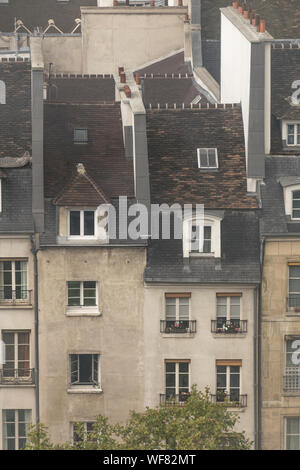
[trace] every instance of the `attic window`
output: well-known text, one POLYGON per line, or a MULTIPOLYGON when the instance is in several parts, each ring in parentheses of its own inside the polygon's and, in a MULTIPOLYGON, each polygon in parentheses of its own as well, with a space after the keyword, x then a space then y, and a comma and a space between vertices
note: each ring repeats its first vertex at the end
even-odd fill
POLYGON ((73 139, 74 143, 87 143, 88 141, 88 129, 86 128, 75 128, 74 130, 73 139))
POLYGON ((300 123, 287 123, 287 145, 293 145, 291 146, 300 145, 300 123))
POLYGON ((201 169, 217 169, 218 167, 218 159, 217 148, 198 148, 197 150, 198 168, 201 169))

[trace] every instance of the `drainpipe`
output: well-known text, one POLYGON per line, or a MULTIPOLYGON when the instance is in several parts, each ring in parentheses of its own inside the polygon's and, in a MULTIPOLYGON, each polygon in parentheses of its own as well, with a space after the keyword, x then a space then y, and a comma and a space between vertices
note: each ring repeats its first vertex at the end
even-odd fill
POLYGON ((262 236, 260 244, 260 268, 261 282, 258 288, 258 301, 257 324, 257 370, 256 374, 257 386, 257 423, 256 446, 256 450, 261 450, 261 438, 262 434, 261 413, 262 402, 261 381, 261 321, 262 313, 261 315, 262 305, 262 284, 263 272, 264 258, 265 242, 265 238, 262 236))
POLYGON ((35 394, 36 416, 36 425, 38 425, 40 421, 39 391, 39 327, 38 304, 38 269, 37 252, 38 252, 36 236, 31 235, 31 251, 33 255, 34 261, 34 314, 35 336, 35 394))

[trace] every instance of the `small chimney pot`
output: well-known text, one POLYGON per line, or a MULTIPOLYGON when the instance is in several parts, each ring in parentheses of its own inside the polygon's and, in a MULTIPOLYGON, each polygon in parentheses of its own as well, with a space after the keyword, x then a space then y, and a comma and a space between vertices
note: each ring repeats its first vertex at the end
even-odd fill
POLYGON ((122 83, 126 83, 126 76, 125 72, 121 72, 120 77, 120 82, 122 83))

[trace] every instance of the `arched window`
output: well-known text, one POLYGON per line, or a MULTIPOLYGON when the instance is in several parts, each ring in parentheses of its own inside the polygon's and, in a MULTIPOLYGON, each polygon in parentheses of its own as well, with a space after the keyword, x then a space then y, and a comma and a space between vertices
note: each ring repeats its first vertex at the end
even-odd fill
POLYGON ((217 216, 204 214, 204 217, 198 219, 194 217, 183 220, 183 257, 196 256, 206 256, 221 257, 221 228, 220 226, 222 218, 221 216, 217 216))
POLYGON ((6 104, 6 87, 4 82, 0 80, 0 104, 6 104))

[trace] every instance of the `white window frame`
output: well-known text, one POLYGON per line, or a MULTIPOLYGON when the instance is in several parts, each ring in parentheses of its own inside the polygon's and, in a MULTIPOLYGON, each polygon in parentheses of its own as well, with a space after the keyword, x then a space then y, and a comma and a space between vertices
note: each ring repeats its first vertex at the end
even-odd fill
MULTIPOLYGON (((20 370, 18 366, 19 362, 26 362, 23 360, 19 360, 19 355, 18 348, 20 344, 18 340, 18 335, 21 334, 28 333, 29 335, 29 344, 28 342, 29 350, 29 361, 28 359, 29 365, 28 369, 30 372, 32 368, 31 365, 31 355, 32 357, 31 350, 31 331, 29 330, 1 330, 1 338, 4 344, 6 345, 3 340, 3 334, 7 333, 9 334, 13 334, 14 336, 14 369, 18 371, 20 370)), ((12 379, 16 377, 19 378, 24 378, 24 380, 28 379, 28 376, 19 376, 18 372, 17 375, 12 378, 12 379)), ((6 354, 6 346, 4 346, 5 352, 5 356, 6 354)))
POLYGON ((197 154, 198 168, 201 170, 207 170, 218 169, 218 152, 216 147, 214 148, 210 147, 212 148, 197 148, 197 154), (215 166, 201 166, 200 156, 200 152, 201 150, 205 150, 207 154, 207 159, 208 157, 208 151, 210 150, 214 150, 215 154, 216 164, 215 166))
POLYGON ((300 144, 297 143, 297 125, 300 125, 300 120, 298 121, 291 121, 283 120, 282 123, 282 140, 284 140, 285 141, 287 146, 290 147, 299 147, 300 145, 300 144), (288 141, 288 125, 293 125, 294 127, 294 142, 293 144, 289 144, 288 141))
POLYGON ((241 322, 242 318, 242 296, 240 295, 233 295, 229 293, 229 294, 224 293, 224 295, 220 295, 216 296, 216 319, 218 319, 217 311, 218 305, 218 298, 222 298, 225 297, 226 299, 226 319, 227 321, 234 320, 234 318, 231 318, 230 313, 231 302, 230 299, 233 298, 239 298, 240 302, 239 307, 240 307, 239 314, 240 312, 239 319, 241 322))
POLYGON ((195 257, 193 256, 202 257, 214 257, 218 258, 221 257, 221 222, 222 218, 217 216, 209 215, 204 215, 204 219, 198 219, 195 217, 190 218, 183 221, 183 257, 195 257), (192 227, 198 225, 200 226, 200 230, 205 226, 211 226, 211 252, 207 253, 199 252, 190 252, 191 244, 191 239, 192 227))
MULTIPOLYGON (((81 352, 75 351, 77 352, 70 352, 68 356, 69 370, 69 384, 68 393, 97 393, 102 392, 101 385, 101 369, 100 364, 101 356, 99 352, 89 351, 85 351, 81 352), (94 384, 92 383, 88 384, 72 383, 72 375, 71 356, 76 354, 77 356, 84 355, 98 356, 98 368, 97 372, 98 376, 98 384, 94 384)), ((92 361, 94 360, 92 357, 92 361)))
POLYGON ((68 238, 72 240, 94 240, 97 238, 96 235, 96 228, 97 210, 94 208, 69 208, 68 211, 68 238), (70 232, 70 213, 72 212, 75 211, 80 212, 80 235, 71 235, 70 232), (94 235, 84 235, 84 212, 94 212, 94 235))
MULTIPOLYGON (((166 385, 166 375, 167 377, 166 364, 169 363, 175 363, 175 395, 179 397, 179 374, 180 376, 179 368, 179 364, 182 363, 187 363, 188 365, 188 374, 187 372, 188 378, 188 389, 190 393, 191 389, 191 362, 188 360, 179 360, 173 359, 175 360, 166 360, 165 363, 165 378, 164 376, 165 384, 164 386, 165 390, 165 395, 166 393, 166 388, 168 388, 166 385)), ((184 388, 186 387, 181 387, 184 388)))
POLYGON ((71 441, 73 446, 75 443, 74 439, 75 425, 78 424, 83 425, 84 431, 84 442, 87 442, 87 438, 88 434, 87 425, 90 424, 94 425, 97 422, 93 420, 89 421, 85 421, 71 422, 71 441))
MULTIPOLYGON (((285 416, 284 419, 284 450, 287 450, 287 421, 289 418, 298 419, 299 422, 300 420, 300 416, 298 415, 294 416, 285 416)), ((300 428, 299 430, 299 434, 294 434, 292 435, 298 436, 299 444, 299 448, 296 450, 300 450, 300 428)), ((300 427, 300 422, 299 424, 299 429, 300 427)))
POLYGON ((88 144, 89 140, 88 132, 88 128, 81 127, 77 127, 73 129, 73 143, 76 144, 88 144), (75 140, 75 137, 76 131, 86 131, 86 140, 75 140))
POLYGON ((80 315, 89 316, 93 316, 100 315, 98 300, 99 296, 98 281, 93 280, 89 280, 85 279, 87 280, 71 280, 67 281, 66 293, 67 301, 66 299, 67 304, 67 308, 66 313, 69 316, 82 316, 80 315), (83 283, 86 282, 95 282, 96 284, 96 305, 94 306, 87 306, 83 305, 77 306, 69 306, 68 304, 69 300, 68 291, 68 283, 70 282, 80 282, 80 303, 82 303, 84 297, 83 294, 84 290, 83 287, 83 283))
POLYGON ((167 299, 174 299, 176 303, 175 310, 176 310, 175 319, 177 321, 190 321, 191 315, 191 297, 177 297, 173 296, 171 297, 165 297, 165 319, 167 322, 167 299), (180 317, 179 307, 180 303, 180 298, 184 298, 187 299, 188 303, 188 311, 189 309, 188 316, 188 320, 184 320, 181 318, 180 317))
POLYGON ((290 215, 292 220, 300 220, 300 218, 294 218, 293 215, 293 193, 296 191, 300 191, 300 186, 299 184, 295 184, 290 186, 284 187, 284 197, 285 211, 286 215, 290 215))
MULTIPOLYGON (((224 367, 226 367, 226 393, 230 398, 230 369, 231 365, 224 365, 224 367)), ((238 387, 239 393, 239 397, 241 397, 242 393, 242 366, 240 365, 238 366, 233 366, 235 367, 239 367, 239 389, 238 387)), ((217 374, 218 376, 217 369, 218 365, 216 365, 216 398, 217 396, 218 391, 217 388, 217 374)), ((234 389, 237 389, 237 387, 234 387, 234 389)))
POLYGON ((5 443, 4 445, 5 440, 4 433, 4 426, 8 422, 4 420, 4 412, 9 411, 14 411, 15 413, 15 422, 14 420, 15 426, 15 434, 14 438, 15 442, 15 450, 19 450, 19 439, 22 438, 27 438, 27 432, 25 436, 19 436, 19 424, 20 422, 24 422, 19 420, 19 411, 29 412, 30 416, 27 424, 30 424, 32 420, 32 410, 30 409, 3 409, 2 412, 2 423, 3 435, 2 439, 3 443, 3 448, 5 448, 5 443))
MULTIPOLYGON (((28 260, 26 259, 1 259, 0 257, 0 262, 10 262, 12 267, 11 271, 12 275, 12 282, 11 286, 12 294, 12 298, 1 298, 1 294, 0 297, 0 304, 8 303, 13 303, 18 304, 22 303, 24 304, 28 304, 30 299, 29 297, 28 280, 28 260), (26 263, 26 289, 23 291, 27 293, 25 298, 16 299, 16 296, 14 297, 16 290, 16 272, 15 263, 20 261, 26 263)), ((3 284, 3 287, 0 283, 0 289, 4 288, 5 284, 3 284)))

